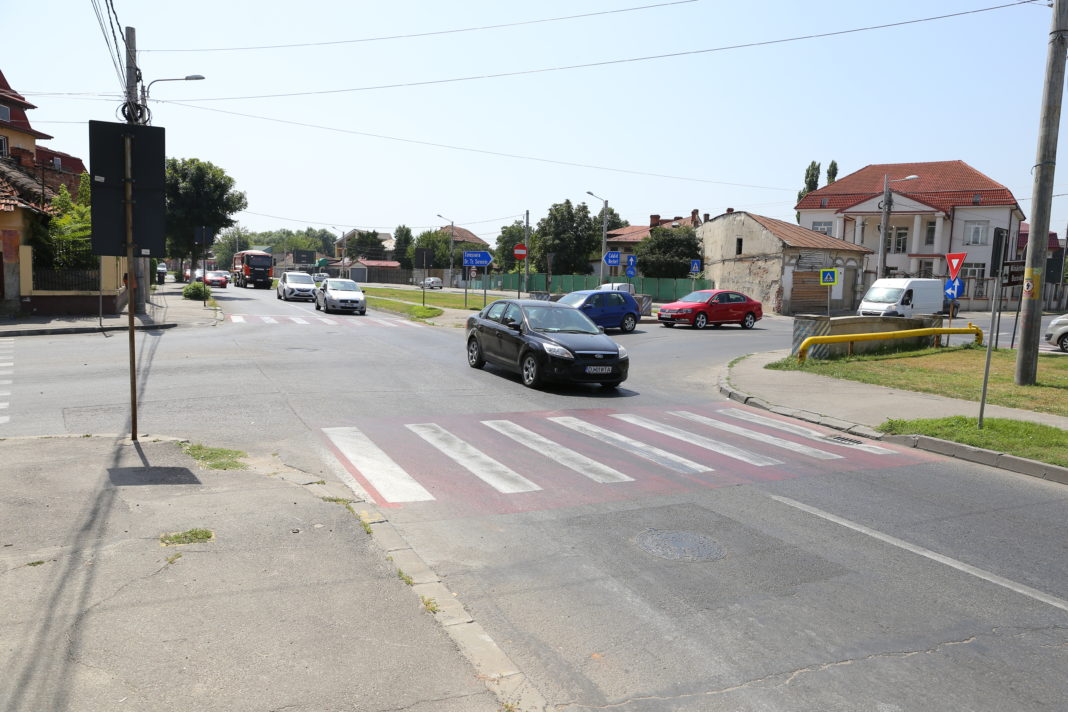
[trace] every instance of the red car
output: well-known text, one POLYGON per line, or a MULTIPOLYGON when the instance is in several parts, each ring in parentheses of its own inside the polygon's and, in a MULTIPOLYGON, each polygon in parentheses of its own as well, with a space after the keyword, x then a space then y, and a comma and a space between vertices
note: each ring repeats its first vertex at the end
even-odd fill
POLYGON ((223 288, 227 287, 229 279, 229 274, 224 271, 208 271, 203 279, 208 286, 215 286, 223 288))
POLYGON ((762 318, 762 304, 736 291, 712 289, 694 291, 677 301, 663 306, 659 309, 658 319, 663 326, 672 327, 678 324, 687 324, 696 329, 702 329, 709 324, 716 328, 725 323, 737 323, 744 329, 751 329, 758 320, 762 318))

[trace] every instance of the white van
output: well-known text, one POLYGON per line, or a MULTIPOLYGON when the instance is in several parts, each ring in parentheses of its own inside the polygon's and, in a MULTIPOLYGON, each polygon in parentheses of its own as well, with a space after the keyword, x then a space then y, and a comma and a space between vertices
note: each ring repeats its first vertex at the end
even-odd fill
POLYGON ((883 278, 875 281, 868 289, 857 310, 858 316, 896 316, 907 317, 920 314, 935 314, 943 311, 943 282, 938 279, 896 278, 883 278))

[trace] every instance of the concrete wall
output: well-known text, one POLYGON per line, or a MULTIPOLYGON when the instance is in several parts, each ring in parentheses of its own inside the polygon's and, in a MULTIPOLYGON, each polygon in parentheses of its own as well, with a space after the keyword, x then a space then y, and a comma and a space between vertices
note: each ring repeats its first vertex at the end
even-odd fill
POLYGON ((703 244, 705 277, 711 280, 717 289, 737 290, 761 302, 766 311, 782 312, 783 299, 783 278, 784 262, 782 241, 771 235, 758 223, 741 212, 721 216, 700 226, 695 233, 703 244), (736 254, 736 242, 738 238, 742 238, 742 254, 736 254))
MULTIPOLYGON (((884 317, 830 317, 810 315, 794 317, 792 348, 791 353, 795 355, 805 338, 813 336, 892 332, 913 329, 942 327, 942 315, 926 315, 910 318, 884 317)), ((853 353, 861 353, 892 350, 903 350, 927 348, 933 344, 936 337, 928 336, 853 342, 853 353)), ((809 349, 809 358, 825 358, 843 356, 849 353, 849 342, 816 345, 809 349)))

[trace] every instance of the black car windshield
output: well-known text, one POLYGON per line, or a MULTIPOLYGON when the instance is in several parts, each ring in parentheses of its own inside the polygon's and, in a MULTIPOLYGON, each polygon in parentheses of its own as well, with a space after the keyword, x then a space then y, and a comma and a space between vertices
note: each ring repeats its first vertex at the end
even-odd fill
POLYGON ((679 302, 702 303, 706 303, 711 295, 707 292, 696 291, 690 293, 678 300, 679 302))
POLYGON ((327 289, 335 291, 358 291, 358 286, 354 281, 348 280, 340 280, 332 279, 327 281, 327 289))
POLYGON ((595 334, 599 333, 598 327, 587 317, 579 311, 571 308, 529 306, 524 308, 527 317, 527 321, 531 328, 537 331, 548 332, 580 333, 595 334))

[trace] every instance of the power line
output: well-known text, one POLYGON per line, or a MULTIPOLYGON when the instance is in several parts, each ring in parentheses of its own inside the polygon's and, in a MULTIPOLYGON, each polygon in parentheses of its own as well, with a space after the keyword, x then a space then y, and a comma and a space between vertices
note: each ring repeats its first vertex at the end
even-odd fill
POLYGON ((196 98, 185 100, 192 102, 224 101, 323 95, 434 85, 547 73, 673 58, 795 42, 890 28, 963 16, 1034 3, 1037 0, 1018 0, 1006 4, 942 15, 821 33, 695 50, 593 62, 553 67, 440 79, 349 88, 241 96, 196 98))
POLYGON ((361 43, 414 38, 480 31, 561 21, 628 12, 697 2, 699 0, 675 0, 671 2, 565 16, 455 29, 344 40, 258 46, 210 48, 195 48, 140 50, 144 52, 218 52, 313 47, 361 43))
MULTIPOLYGON (((241 213, 274 219, 311 225, 327 225, 332 226, 337 224, 337 220, 328 222, 309 220, 296 219, 288 217, 265 214, 247 210, 242 210, 241 213)), ((459 221, 464 225, 475 225, 495 222, 512 218, 517 218, 522 217, 523 213, 490 219, 473 221, 459 221)), ((352 230, 393 230, 398 226, 353 226, 352 230)), ((442 225, 426 225, 424 226, 406 226, 410 229, 420 230, 435 229, 439 229, 442 225)))
POLYGON ((105 15, 108 18, 108 24, 110 27, 110 15, 106 15, 101 11, 99 4, 99 0, 90 0, 94 13, 108 49, 108 53, 115 70, 121 86, 125 86, 125 81, 121 63, 118 54, 118 48, 112 46, 112 39, 108 34, 108 29, 105 25, 105 15))

